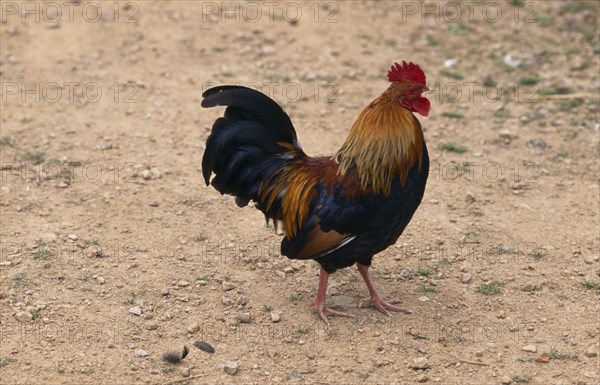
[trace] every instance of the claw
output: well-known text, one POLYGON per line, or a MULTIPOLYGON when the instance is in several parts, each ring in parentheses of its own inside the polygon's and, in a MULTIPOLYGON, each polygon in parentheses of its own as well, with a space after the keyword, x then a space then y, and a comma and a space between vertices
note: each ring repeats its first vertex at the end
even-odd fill
POLYGON ((354 316, 353 314, 341 312, 325 306, 325 304, 320 304, 316 302, 315 301, 314 306, 316 311, 319 316, 327 325, 328 326, 330 326, 329 319, 328 321, 328 316, 333 316, 346 317, 353 318, 354 316))
POLYGON ((365 302, 360 305, 361 308, 374 307, 386 316, 390 316, 389 311, 402 312, 408 314, 412 314, 412 310, 398 306, 393 305, 400 302, 396 300, 385 301, 379 294, 370 276, 367 266, 359 264, 357 264, 358 269, 366 284, 371 294, 371 298, 365 302))
POLYGON ((408 314, 412 314, 412 311, 410 309, 392 305, 400 302, 396 300, 385 301, 380 297, 373 297, 360 305, 361 308, 374 307, 382 313, 387 316, 391 316, 388 310, 398 312, 402 312, 408 314))

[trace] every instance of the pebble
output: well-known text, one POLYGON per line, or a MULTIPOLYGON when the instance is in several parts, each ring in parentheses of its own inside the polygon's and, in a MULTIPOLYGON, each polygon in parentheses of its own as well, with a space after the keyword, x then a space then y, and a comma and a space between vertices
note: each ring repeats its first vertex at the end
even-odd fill
POLYGON ((141 174, 143 179, 148 180, 152 178, 152 174, 150 170, 146 169, 147 170, 143 170, 141 174))
POLYGON ((233 300, 231 300, 228 296, 224 295, 222 297, 222 304, 226 306, 229 306, 233 304, 233 300))
POLYGON ((273 323, 277 323, 280 322, 281 318, 281 316, 280 312, 274 311, 273 310, 270 314, 271 320, 273 323))
POLYGON ((178 286, 181 287, 187 287, 189 286, 189 282, 185 281, 180 281, 179 283, 178 281, 178 286))
POLYGON ((199 331, 199 325, 197 324, 193 324, 188 326, 187 331, 188 333, 193 334, 199 331))
POLYGON ((584 377, 589 378, 596 379, 600 378, 598 371, 590 370, 583 372, 584 377))
POLYGON ((290 274, 294 273, 295 269, 291 267, 287 267, 283 269, 284 273, 289 274, 290 274))
POLYGON ((547 363, 550 361, 550 357, 548 354, 544 353, 535 358, 535 361, 541 363, 547 363))
POLYGON ((421 302, 425 302, 431 300, 426 296, 422 296, 416 299, 421 302))
POLYGON ((338 306, 341 306, 345 308, 349 308, 356 307, 356 302, 354 298, 346 295, 338 295, 332 298, 332 303, 333 303, 338 306))
POLYGON ((104 284, 106 280, 105 279, 103 276, 98 276, 96 279, 99 284, 104 284))
POLYGON ((592 256, 588 255, 584 257, 583 258, 584 262, 587 264, 593 264, 594 262, 594 260, 592 256))
POLYGON ((526 352, 530 352, 534 353, 537 352, 537 349, 535 345, 532 344, 521 347, 523 348, 521 349, 526 352))
POLYGON ((250 323, 251 318, 250 313, 239 313, 237 317, 237 320, 242 323, 250 323))
POLYGON ((20 311, 15 314, 16 319, 20 322, 27 322, 32 320, 33 319, 33 315, 29 312, 25 311, 20 311))
POLYGON ((503 376, 500 380, 501 384, 504 385, 508 385, 512 383, 512 381, 511 377, 507 376, 503 376))
POLYGON ((460 279, 461 283, 466 284, 470 283, 472 279, 472 275, 469 273, 463 273, 460 279))
POLYGON ((597 356, 598 354, 594 347, 590 347, 585 351, 584 355, 587 357, 592 358, 597 356))
POLYGON ((241 295, 237 297, 236 302, 237 305, 243 306, 247 305, 247 298, 243 295, 241 295))
POLYGON ((167 296, 171 293, 170 292, 169 288, 166 288, 166 287, 161 290, 161 295, 163 296, 167 296))
POLYGON ((505 319, 506 317, 506 312, 503 310, 502 310, 498 313, 497 318, 501 319, 505 319))
POLYGON ((224 370, 227 374, 234 375, 236 374, 238 370, 238 366, 237 362, 226 362, 223 367, 224 370))
POLYGON ((181 372, 182 372, 182 376, 185 378, 189 377, 190 375, 190 368, 188 367, 184 368, 183 368, 181 372))
POLYGON ((149 356, 149 353, 146 351, 142 349, 139 349, 135 351, 134 354, 135 357, 144 357, 149 356))
POLYGON ((222 287, 223 291, 229 291, 234 289, 235 287, 235 285, 230 282, 226 281, 223 281, 222 283, 222 287))
POLYGON ((68 234, 68 239, 72 241, 76 241, 78 240, 78 236, 74 234, 70 234, 69 236, 68 234))
POLYGON ((430 365, 427 358, 425 357, 421 357, 413 359, 413 363, 409 364, 409 368, 417 370, 423 370, 427 369, 431 366, 430 365))
POLYGON ((40 235, 39 238, 43 241, 49 243, 49 242, 53 242, 57 240, 57 236, 55 233, 51 233, 45 233, 40 235))
POLYGON ((158 324, 154 321, 147 323, 145 327, 146 327, 147 330, 154 330, 158 329, 158 324))
POLYGON ((521 288, 522 291, 529 292, 533 292, 537 290, 537 285, 531 284, 527 284, 521 288))
POLYGON ((417 382, 422 383, 428 382, 429 378, 426 374, 422 374, 416 377, 417 382))
POLYGON ((142 311, 140 307, 138 306, 134 306, 129 309, 129 312, 137 316, 140 316, 142 313, 142 311))

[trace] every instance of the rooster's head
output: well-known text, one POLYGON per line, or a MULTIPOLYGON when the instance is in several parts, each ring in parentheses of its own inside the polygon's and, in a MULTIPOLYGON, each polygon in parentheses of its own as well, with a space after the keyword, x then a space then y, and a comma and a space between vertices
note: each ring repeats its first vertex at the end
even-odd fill
POLYGON ((429 115, 430 105, 430 101, 421 95, 423 92, 428 91, 425 74, 419 66, 411 62, 402 61, 402 65, 396 62, 392 67, 388 73, 388 80, 393 83, 398 83, 402 84, 402 90, 399 97, 399 104, 413 112, 416 112, 424 116, 429 115))

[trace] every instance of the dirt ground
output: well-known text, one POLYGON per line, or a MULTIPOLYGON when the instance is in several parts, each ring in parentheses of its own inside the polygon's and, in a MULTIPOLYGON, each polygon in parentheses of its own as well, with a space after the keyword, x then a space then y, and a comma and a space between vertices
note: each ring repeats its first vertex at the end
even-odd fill
POLYGON ((132 384, 137 383, 226 384, 578 384, 600 384, 599 159, 600 155, 598 2, 545 1, 447 2, 354 1, 212 2, 189 1, 27 2, 2 0, 0 29, 1 133, 0 384, 132 384), (201 91, 215 84, 242 84, 259 88, 280 103, 291 116, 304 149, 311 155, 332 154, 339 148, 358 113, 387 87, 386 72, 393 62, 405 59, 420 64, 428 77, 431 116, 421 117, 432 163, 424 201, 399 242, 374 258, 373 275, 383 295, 402 300, 414 313, 386 315, 356 306, 369 295, 356 269, 346 269, 331 276, 328 302, 356 315, 355 319, 333 318, 328 330, 309 306, 317 290, 318 266, 312 261, 291 261, 279 254, 280 238, 253 207, 238 209, 233 200, 202 184, 200 162, 209 129, 223 109, 202 110, 201 91), (178 365, 162 361, 163 352, 182 350, 185 344, 191 351, 178 365), (197 340, 214 346, 214 355, 194 347, 197 340), (224 364, 234 361, 239 369, 226 373, 224 364))

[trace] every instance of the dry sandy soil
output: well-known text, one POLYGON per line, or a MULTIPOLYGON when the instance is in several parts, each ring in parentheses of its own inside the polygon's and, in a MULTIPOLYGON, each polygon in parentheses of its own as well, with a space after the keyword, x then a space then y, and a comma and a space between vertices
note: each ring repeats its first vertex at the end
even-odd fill
POLYGON ((4 384, 160 383, 349 384, 599 384, 599 155, 599 2, 518 1, 433 3, 427 9, 417 2, 376 1, 330 2, 239 2, 155 1, 82 3, 2 1, 0 72, 2 83, 1 139, 0 382, 4 384), (415 313, 388 316, 357 306, 368 294, 355 268, 340 271, 330 279, 329 302, 356 315, 355 319, 333 318, 328 330, 309 306, 316 291, 318 268, 313 261, 290 261, 279 254, 279 238, 254 208, 237 209, 231 197, 221 196, 201 181, 200 159, 212 123, 223 111, 200 109, 201 92, 211 84, 246 83, 274 97, 290 114, 304 149, 311 155, 335 153, 361 109, 387 87, 385 73, 393 61, 405 59, 419 63, 427 74, 432 104, 430 117, 421 119, 433 164, 424 201, 399 243, 374 258, 373 274, 383 294, 400 300, 415 313), (187 344, 191 353, 177 365, 162 361, 164 351, 180 351, 187 344), (195 341, 205 341, 216 349, 212 355, 193 346, 195 341), (225 373, 223 365, 232 360, 239 366, 236 374, 225 373), (273 323, 270 312, 278 312, 282 320, 273 323), (249 323, 239 319, 241 313, 250 313, 249 323))

